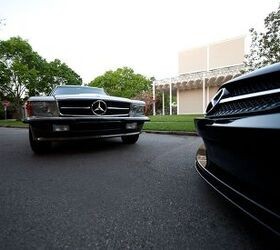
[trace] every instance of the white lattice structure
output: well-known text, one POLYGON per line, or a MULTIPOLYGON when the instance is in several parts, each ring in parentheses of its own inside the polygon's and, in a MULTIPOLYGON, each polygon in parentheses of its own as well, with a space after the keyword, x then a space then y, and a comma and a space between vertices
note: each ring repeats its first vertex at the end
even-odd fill
POLYGON ((154 83, 156 88, 156 90, 169 89, 171 84, 176 88, 183 89, 189 89, 202 88, 203 82, 205 80, 205 87, 212 86, 220 86, 224 83, 240 75, 240 71, 244 65, 242 64, 237 65, 216 69, 208 71, 201 72, 197 72, 186 74, 180 75, 176 77, 167 78, 155 81, 154 83))

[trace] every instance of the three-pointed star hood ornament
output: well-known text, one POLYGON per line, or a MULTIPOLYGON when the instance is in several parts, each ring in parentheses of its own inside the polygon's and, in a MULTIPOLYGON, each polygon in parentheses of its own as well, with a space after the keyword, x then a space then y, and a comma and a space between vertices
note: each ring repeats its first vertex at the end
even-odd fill
POLYGON ((92 111, 95 115, 100 116, 105 114, 107 110, 107 104, 102 100, 99 100, 95 101, 92 105, 92 111))

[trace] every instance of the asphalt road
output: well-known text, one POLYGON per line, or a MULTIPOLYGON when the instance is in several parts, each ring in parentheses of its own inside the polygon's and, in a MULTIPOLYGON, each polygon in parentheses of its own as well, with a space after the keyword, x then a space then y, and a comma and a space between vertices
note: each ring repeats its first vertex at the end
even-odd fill
POLYGON ((136 145, 123 145, 119 139, 89 142, 78 142, 66 144, 57 144, 49 154, 37 156, 32 153, 29 147, 27 129, 0 128, 0 249, 30 249, 75 248, 84 249, 103 248, 107 249, 124 248, 190 249, 272 249, 275 243, 279 244, 278 239, 226 202, 207 185, 195 171, 194 164, 195 153, 202 140, 198 137, 143 134, 136 145))

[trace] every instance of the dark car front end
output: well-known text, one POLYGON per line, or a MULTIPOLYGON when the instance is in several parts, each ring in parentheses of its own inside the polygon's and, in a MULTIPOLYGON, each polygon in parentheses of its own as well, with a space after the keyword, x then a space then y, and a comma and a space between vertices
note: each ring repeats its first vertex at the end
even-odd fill
POLYGON ((109 96, 102 89, 79 86, 59 86, 50 96, 32 97, 28 99, 26 106, 26 117, 24 121, 30 125, 30 141, 33 151, 42 151, 45 147, 41 146, 49 142, 56 141, 75 140, 114 137, 122 137, 124 143, 135 143, 142 129, 144 122, 150 119, 144 115, 144 107, 145 103, 141 101, 131 100, 124 98, 109 96))
POLYGON ((280 125, 280 65, 279 63, 239 77, 221 86, 219 90, 207 108, 205 118, 196 120, 196 126, 199 134, 203 139, 204 145, 198 152, 196 166, 199 173, 206 181, 220 193, 245 212, 258 221, 279 235, 280 233, 280 194, 279 196, 280 184, 279 180, 280 176, 278 153, 279 153, 280 125))
MULTIPOLYGON (((93 97, 59 96, 55 96, 55 102, 58 110, 58 114, 54 116, 34 116, 26 118, 26 120, 30 125, 35 138, 39 141, 55 141, 79 139, 113 137, 137 134, 141 132, 144 122, 148 120, 143 114, 132 115, 132 103, 127 101, 113 100, 105 96, 93 97), (95 114, 93 110, 93 104, 98 105, 96 102, 105 103, 107 111, 103 114, 95 114)), ((32 100, 36 103, 36 99, 30 99, 32 100)))

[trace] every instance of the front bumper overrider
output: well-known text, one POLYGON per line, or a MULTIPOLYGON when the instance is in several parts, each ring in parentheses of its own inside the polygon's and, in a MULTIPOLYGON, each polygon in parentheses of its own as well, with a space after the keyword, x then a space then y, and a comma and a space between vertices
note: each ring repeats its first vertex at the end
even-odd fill
POLYGON ((31 132, 34 140, 41 141, 53 141, 76 140, 85 139, 100 138, 104 138, 124 136, 135 135, 140 134, 143 126, 144 122, 149 121, 148 117, 142 116, 144 117, 35 117, 25 118, 24 122, 30 125, 31 132), (53 126, 65 126, 69 129, 66 131, 55 131, 53 126), (134 125, 133 127, 130 125, 134 125))

